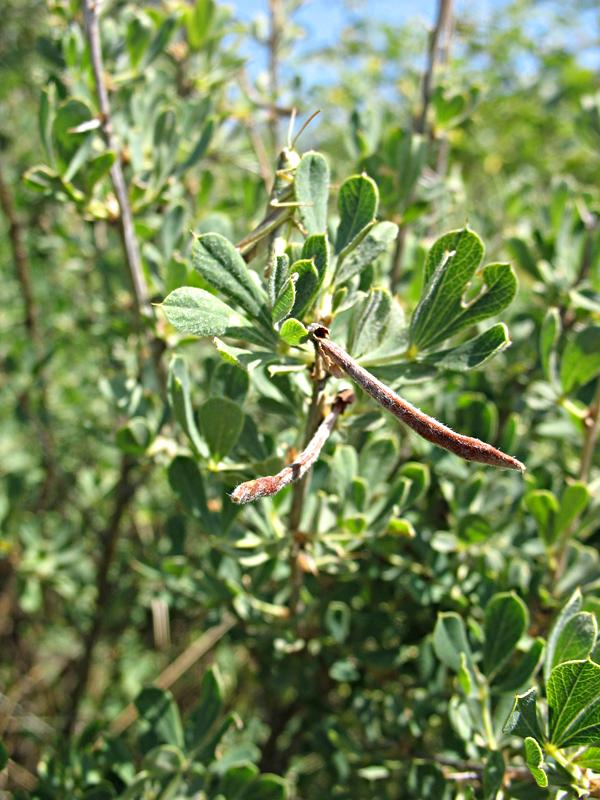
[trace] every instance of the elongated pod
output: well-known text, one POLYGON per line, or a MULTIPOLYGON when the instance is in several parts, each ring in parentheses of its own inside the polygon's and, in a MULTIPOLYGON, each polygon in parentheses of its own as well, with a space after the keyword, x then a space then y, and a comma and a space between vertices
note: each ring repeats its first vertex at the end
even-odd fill
POLYGON ((329 339, 329 331, 324 325, 312 324, 308 327, 309 335, 315 346, 326 362, 340 368, 366 392, 384 408, 399 419, 423 438, 465 459, 497 467, 512 469, 524 472, 526 466, 515 458, 476 438, 457 433, 435 419, 429 416, 405 400, 359 365, 355 360, 338 345, 329 339))

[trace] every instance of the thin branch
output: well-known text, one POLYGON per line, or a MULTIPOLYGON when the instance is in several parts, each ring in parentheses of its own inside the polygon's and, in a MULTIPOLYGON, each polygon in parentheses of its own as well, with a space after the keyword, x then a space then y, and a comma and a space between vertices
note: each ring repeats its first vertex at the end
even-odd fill
POLYGON ((317 460, 324 445, 333 431, 338 418, 355 398, 352 390, 342 390, 334 399, 331 410, 325 417, 302 452, 289 464, 274 476, 266 476, 244 482, 236 487, 231 494, 231 499, 237 504, 244 504, 267 496, 271 496, 277 493, 292 482, 301 480, 317 460))
POLYGON ((271 141, 274 153, 278 148, 278 123, 277 104, 279 93, 279 57, 283 31, 283 0, 269 0, 270 30, 268 41, 269 67, 269 91, 270 95, 269 124, 271 141))
POLYGON ((136 308, 140 317, 150 316, 151 312, 148 289, 145 280, 133 223, 133 217, 122 167, 121 156, 112 129, 110 104, 104 78, 104 70, 98 16, 98 8, 99 0, 82 0, 85 19, 85 28, 88 41, 96 91, 100 112, 101 129, 108 149, 115 152, 116 158, 110 171, 110 175, 120 211, 119 222, 127 263, 135 298, 136 308))
MULTIPOLYGON (((306 495, 310 480, 310 472, 308 472, 294 484, 291 506, 288 521, 289 532, 292 538, 289 560, 291 577, 291 584, 289 605, 291 617, 295 616, 298 608, 299 598, 302 581, 302 573, 300 558, 303 549, 304 537, 300 530, 300 524, 306 495)), ((313 374, 313 389, 305 427, 304 446, 308 445, 318 426, 324 388, 327 380, 327 376, 322 367, 321 360, 317 353, 313 374)))
MULTIPOLYGON (((413 132, 424 135, 427 131, 427 121, 431 99, 435 70, 439 62, 446 63, 449 57, 452 26, 452 12, 453 0, 438 0, 436 20, 429 36, 427 58, 421 86, 421 105, 420 112, 413 124, 413 132)), ((407 231, 405 223, 402 223, 396 241, 392 264, 392 286, 396 286, 400 278, 407 231)), ((438 154, 438 170, 445 167, 445 163, 447 159, 447 150, 442 155, 438 154)))
POLYGON ((449 51, 452 20, 452 10, 453 0, 438 0, 436 20, 430 33, 428 47, 426 67, 424 72, 421 89, 421 109, 414 126, 415 133, 425 134, 427 129, 427 119, 431 98, 435 68, 441 59, 447 58, 449 51))
POLYGON ((597 440, 600 432, 600 380, 599 378, 594 399, 589 408, 585 423, 584 441, 582 451, 579 474, 579 479, 584 482, 588 482, 589 480, 593 457, 597 440))
POLYGON ((41 338, 38 325, 38 318, 32 289, 29 260, 23 240, 22 228, 17 216, 10 191, 4 178, 2 162, 0 162, 0 205, 9 225, 9 236, 15 267, 16 276, 20 287, 24 306, 24 318, 25 326, 34 346, 39 349, 41 342, 41 338))
MULTIPOLYGON (((30 262, 24 240, 23 230, 17 214, 9 187, 4 177, 2 164, 0 161, 0 206, 7 220, 9 228, 9 236, 15 268, 15 272, 23 300, 24 310, 24 324, 30 340, 33 353, 38 364, 43 361, 44 349, 43 336, 39 327, 38 314, 32 287, 30 262)), ((34 416, 40 442, 45 476, 37 502, 38 509, 45 506, 56 482, 57 465, 56 446, 52 430, 48 423, 48 393, 43 367, 39 365, 37 375, 37 399, 40 413, 34 416)), ((21 397, 26 412, 30 412, 30 400, 31 390, 27 389, 21 397)))
POLYGON ((81 658, 76 666, 76 680, 67 710, 64 727, 66 737, 72 734, 77 719, 79 708, 87 687, 95 649, 100 637, 105 617, 107 601, 113 589, 108 575, 114 559, 116 547, 122 528, 123 519, 131 501, 143 480, 141 476, 134 481, 132 477, 134 462, 128 457, 123 457, 119 474, 114 493, 114 507, 107 525, 99 537, 101 552, 96 579, 96 595, 94 612, 91 624, 83 640, 81 658))
MULTIPOLYGON (((158 676, 153 685, 163 689, 168 689, 200 659, 210 651, 226 634, 236 623, 236 618, 227 615, 222 622, 206 631, 187 648, 158 676)), ((137 719, 137 709, 132 702, 111 722, 109 730, 112 735, 119 735, 137 719)))

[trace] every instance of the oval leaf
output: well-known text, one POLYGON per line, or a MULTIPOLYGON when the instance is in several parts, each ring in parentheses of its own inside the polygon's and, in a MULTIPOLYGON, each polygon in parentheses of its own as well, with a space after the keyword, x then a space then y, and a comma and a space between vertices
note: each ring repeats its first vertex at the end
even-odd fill
POLYGON ((216 297, 205 290, 193 287, 182 287, 170 293, 161 305, 169 322, 180 332, 202 336, 223 335, 230 324, 239 322, 239 318, 232 309, 216 297))

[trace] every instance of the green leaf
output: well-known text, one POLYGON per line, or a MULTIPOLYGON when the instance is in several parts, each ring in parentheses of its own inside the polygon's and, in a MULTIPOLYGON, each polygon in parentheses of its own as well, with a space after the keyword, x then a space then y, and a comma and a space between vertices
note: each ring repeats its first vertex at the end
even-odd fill
POLYGON ((215 668, 210 668, 205 673, 202 680, 200 699, 187 718, 185 728, 186 745, 190 748, 195 748, 202 744, 207 738, 212 727, 222 712, 223 702, 222 690, 215 668))
POLYGON ((194 267, 210 285, 238 305, 253 318, 271 321, 265 307, 266 297, 256 284, 242 256, 228 239, 217 233, 207 233, 195 238, 192 247, 192 263, 194 267))
POLYGON ((496 750, 490 752, 486 761, 483 774, 483 794, 484 800, 495 800, 498 791, 502 788, 505 769, 505 764, 503 756, 500 751, 496 750))
POLYGON ((318 273, 318 285, 321 286, 325 277, 328 268, 329 260, 329 246, 327 238, 325 234, 315 234, 308 237, 305 241, 302 248, 301 259, 312 261, 318 273))
POLYGON ((528 767, 538 786, 544 788, 548 786, 548 778, 546 773, 543 768, 544 760, 542 750, 537 740, 531 737, 527 737, 524 742, 524 746, 525 760, 528 767))
POLYGON ((403 507, 407 507, 416 503, 428 490, 430 483, 430 471, 428 465, 417 462, 406 462, 400 469, 398 475, 402 478, 408 480, 410 483, 408 490, 403 502, 403 507))
POLYGON ((205 443, 201 438, 195 421, 191 398, 191 389, 187 362, 183 357, 176 355, 172 360, 169 366, 168 379, 168 392, 171 408, 177 421, 187 436, 195 452, 203 457, 207 457, 208 451, 205 443))
POLYGON ((178 709, 170 692, 154 687, 150 687, 143 690, 136 698, 135 705, 140 717, 145 723, 157 744, 162 743, 171 744, 181 748, 184 744, 183 730, 178 709))
POLYGON ((228 800, 243 800, 244 792, 257 776, 259 771, 257 767, 253 764, 248 763, 232 767, 223 776, 219 785, 219 789, 222 795, 228 800))
POLYGON ((555 662, 555 653, 560 636, 564 627, 571 618, 581 610, 582 602, 582 598, 581 591, 577 588, 563 607, 552 627, 548 639, 547 643, 544 667, 544 680, 548 682, 551 670, 555 662))
POLYGON ((454 612, 442 612, 438 616, 433 636, 433 645, 436 655, 444 664, 455 672, 459 671, 461 664, 461 653, 465 656, 467 667, 473 673, 473 662, 471 650, 467 638, 464 623, 461 617, 454 612))
POLYGON ((371 289, 361 302, 356 304, 350 323, 348 335, 348 351, 357 358, 374 350, 379 346, 385 336, 392 304, 392 299, 388 289, 371 289))
POLYGON ((529 682, 532 678, 541 661, 544 652, 545 642, 541 637, 537 637, 534 641, 528 651, 524 653, 518 661, 514 665, 510 664, 507 674, 499 680, 494 682, 494 688, 500 692, 511 692, 516 691, 529 682))
POLYGON ((276 299, 283 289, 289 277, 289 258, 286 253, 281 255, 276 255, 271 263, 268 280, 268 288, 271 305, 274 305, 276 299))
POLYGON ((309 151, 303 155, 296 169, 294 179, 294 188, 296 200, 298 204, 298 215, 302 224, 309 235, 325 233, 327 221, 327 208, 329 189, 329 167, 326 158, 320 153, 309 151))
POLYGON ((541 741, 544 739, 538 718, 537 707, 537 689, 531 688, 527 692, 516 696, 512 709, 503 727, 503 732, 507 734, 512 734, 522 738, 533 737, 541 741))
POLYGON ((280 338, 289 345, 296 346, 306 341, 308 335, 308 331, 302 323, 296 319, 290 318, 285 320, 279 332, 280 338))
POLYGON ((207 532, 216 532, 216 516, 209 511, 202 477, 197 465, 193 459, 185 456, 177 456, 171 463, 168 469, 168 480, 173 491, 186 510, 199 521, 207 532))
POLYGON ((580 482, 576 482, 567 486, 561 498, 560 504, 560 508, 555 518, 555 532, 557 536, 567 531, 576 518, 584 511, 591 498, 591 494, 586 484, 580 482))
POLYGON ((238 404, 226 397, 211 397, 200 407, 199 418, 202 434, 207 443, 212 456, 219 461, 230 453, 235 445, 241 433, 244 422, 244 414, 242 409, 238 404))
POLYGON ((576 660, 585 659, 589 657, 595 645, 598 633, 598 627, 595 615, 582 611, 573 615, 565 622, 555 643, 552 665, 552 668, 564 662, 576 660))
POLYGON ((169 322, 178 330, 183 333, 193 334, 201 337, 208 336, 223 335, 231 324, 239 324, 239 317, 232 309, 216 297, 203 289, 185 286, 176 289, 168 295, 160 306, 164 311, 169 322))
POLYGON ((140 67, 142 70, 149 66, 166 48, 169 41, 177 25, 177 19, 174 17, 168 17, 161 25, 147 50, 145 52, 140 67))
POLYGON ((588 745, 596 746, 600 745, 600 665, 588 660, 577 660, 563 663, 553 668, 548 681, 546 691, 549 708, 549 724, 550 742, 560 748, 588 745))
POLYGON ((493 596, 486 606, 484 627, 485 635, 483 658, 483 670, 490 680, 509 658, 526 629, 528 624, 528 614, 526 606, 518 596, 512 593, 500 593, 493 596))
POLYGON ((569 338, 562 356, 560 368, 560 380, 565 393, 570 393, 589 382, 600 374, 600 325, 586 327, 579 331, 573 336, 569 338))
POLYGON ((507 327, 504 323, 497 323, 486 331, 456 347, 428 354, 423 363, 434 364, 439 369, 445 369, 461 371, 477 368, 493 356, 501 352, 508 347, 511 343, 507 327))
POLYGON ((575 759, 574 763, 583 769, 590 769, 597 773, 600 773, 600 747, 589 747, 586 751, 575 759))
POLYGON ((374 181, 366 174, 352 176, 345 180, 339 191, 338 204, 340 219, 336 237, 335 252, 339 254, 355 242, 374 221, 378 206, 378 190, 374 181))
POLYGON ((346 282, 371 264, 383 253, 387 250, 397 237, 398 233, 398 226, 394 223, 385 221, 375 224, 361 241, 338 266, 335 277, 336 284, 346 282))
POLYGON ((269 774, 263 774, 243 793, 243 800, 285 800, 286 796, 286 784, 284 780, 278 776, 269 774))
POLYGON ((517 287, 516 278, 509 264, 489 264, 481 271, 484 287, 473 300, 464 303, 463 296, 481 262, 483 255, 483 244, 476 234, 466 228, 446 234, 435 242, 427 258, 425 266, 425 281, 422 297, 412 317, 410 337, 412 343, 420 349, 429 349, 447 339, 465 327, 497 314, 510 304, 515 295, 517 287))
POLYGON ((52 126, 52 134, 53 150, 57 158, 59 166, 62 171, 66 170, 85 140, 89 138, 89 133, 82 134, 74 132, 77 127, 94 119, 94 114, 90 106, 82 100, 71 97, 59 105, 52 126))
POLYGON ((349 634, 351 617, 351 612, 349 607, 346 603, 339 601, 333 601, 328 604, 325 614, 324 619, 325 626, 336 642, 340 644, 344 642, 349 634))
POLYGON ((297 273, 289 278, 287 282, 283 287, 276 299, 272 311, 272 320, 275 325, 285 319, 291 312, 295 302, 296 295, 295 288, 295 284, 298 278, 297 273))
POLYGON ((108 174, 116 158, 114 151, 107 151, 89 160, 86 165, 83 178, 85 190, 87 194, 91 194, 94 187, 104 176, 108 174))
POLYGON ((559 310, 556 308, 551 308, 547 312, 542 323, 540 334, 540 356, 542 369, 546 378, 550 383, 554 383, 557 379, 557 354, 556 350, 561 332, 561 322, 559 310))
POLYGON ((292 275, 296 275, 295 292, 295 302, 290 314, 299 319, 311 304, 318 290, 319 284, 319 274, 312 260, 302 259, 294 263, 291 268, 292 275))
POLYGON ((547 490, 532 490, 527 493, 524 498, 524 504, 526 509, 535 518, 540 536, 546 545, 549 546, 553 544, 556 538, 555 529, 555 518, 559 511, 559 504, 557 499, 553 493, 547 490))

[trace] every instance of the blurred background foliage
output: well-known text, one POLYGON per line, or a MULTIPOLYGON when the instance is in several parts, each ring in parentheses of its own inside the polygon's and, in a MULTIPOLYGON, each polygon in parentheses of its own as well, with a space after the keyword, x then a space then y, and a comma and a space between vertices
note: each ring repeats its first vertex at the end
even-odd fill
POLYGON ((0 33, 0 260, 3 274, 0 539, 0 791, 28 797, 395 798, 530 798, 598 791, 592 759, 562 774, 556 727, 548 733, 551 789, 538 786, 525 768, 518 726, 501 733, 515 693, 544 682, 560 661, 554 641, 542 676, 542 649, 556 615, 568 600, 583 643, 574 657, 596 657, 599 573, 600 463, 596 446, 600 424, 600 174, 599 18, 595 3, 517 1, 496 4, 487 15, 442 1, 429 19, 384 20, 365 3, 339 4, 348 22, 335 41, 311 41, 307 20, 327 22, 319 3, 272 0, 260 15, 207 0, 103 3, 99 26, 111 120, 99 112, 98 89, 82 7, 76 0, 4 0, 0 33), (519 277, 518 297, 503 314, 513 345, 476 371, 432 369, 420 383, 404 370, 381 370, 410 400, 458 430, 497 443, 528 464, 525 478, 466 463, 412 436, 365 401, 342 423, 316 465, 297 531, 290 531, 291 490, 240 511, 227 498, 237 481, 276 471, 302 443, 310 390, 308 370, 278 345, 285 370, 240 369, 226 348, 177 333, 152 305, 183 285, 207 289, 209 284, 192 266, 190 233, 216 232, 237 243, 263 221, 293 107, 302 120, 321 109, 295 147, 325 154, 334 197, 346 176, 366 172, 378 185, 380 218, 399 225, 397 240, 348 282, 349 295, 382 287, 396 296, 398 313, 413 311, 421 295, 425 254, 439 235, 468 224, 486 243, 486 262, 510 261, 519 277), (131 257, 113 170, 117 163, 123 172, 145 296, 131 290, 131 257), (490 649, 500 606, 512 619, 504 655, 490 649), (492 662, 514 652, 513 660, 497 675, 492 662))

